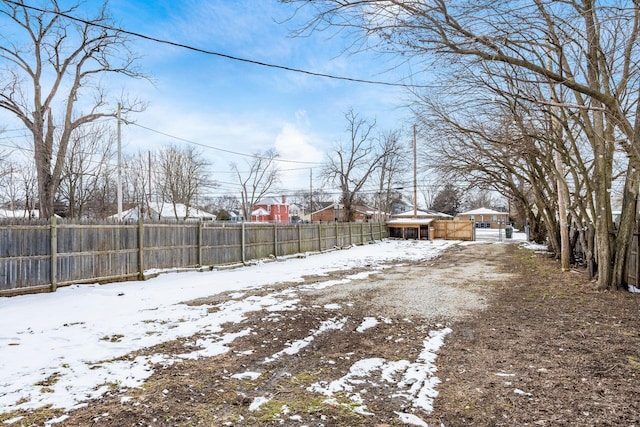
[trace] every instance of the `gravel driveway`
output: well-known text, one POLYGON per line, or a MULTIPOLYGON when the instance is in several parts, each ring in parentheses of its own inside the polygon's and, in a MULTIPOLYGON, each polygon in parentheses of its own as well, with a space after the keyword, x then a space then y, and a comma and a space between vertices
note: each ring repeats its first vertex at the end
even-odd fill
POLYGON ((287 283, 253 290, 246 294, 219 294, 210 300, 201 299, 193 303, 211 305, 210 310, 224 310, 230 303, 270 298, 278 303, 255 310, 242 322, 226 324, 223 331, 181 339, 128 355, 129 360, 140 356, 157 358, 158 364, 142 388, 126 389, 115 388, 102 398, 61 417, 63 426, 112 425, 194 426, 199 425, 241 426, 284 425, 332 426, 425 425, 421 420, 429 415, 437 392, 437 353, 457 320, 484 309, 491 297, 493 284, 509 276, 499 271, 499 259, 506 245, 467 244, 453 246, 437 259, 389 266, 371 271, 366 268, 305 277, 305 282, 287 283), (228 352, 213 357, 181 359, 175 355, 194 353, 200 340, 210 340, 233 335, 228 352))

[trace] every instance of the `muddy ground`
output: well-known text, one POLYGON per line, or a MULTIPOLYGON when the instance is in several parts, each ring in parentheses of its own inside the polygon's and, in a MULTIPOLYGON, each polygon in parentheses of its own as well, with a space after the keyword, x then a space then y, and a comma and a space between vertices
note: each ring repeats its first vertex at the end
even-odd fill
MULTIPOLYGON (((640 426, 640 296, 619 292, 597 292, 581 270, 561 273, 555 260, 511 244, 480 244, 454 247, 435 260, 393 267, 358 282, 302 293, 296 310, 283 314, 255 311, 242 323, 226 325, 225 332, 252 330, 234 340, 230 351, 220 356, 158 366, 142 388, 123 390, 115 385, 108 395, 68 414, 61 426, 385 426, 408 425, 398 413, 415 415, 409 421, 433 426, 640 426), (347 374, 356 361, 372 357, 391 361, 418 360, 430 331, 451 329, 437 355, 435 376, 440 379, 432 410, 417 407, 399 393, 396 384, 380 379, 361 385, 362 403, 353 402, 346 391, 329 398, 313 390, 313 384, 326 384, 347 374), (285 344, 304 339, 329 318, 342 323, 342 327, 318 336, 298 353, 272 358, 285 344), (366 318, 380 319, 376 326, 357 333, 366 318), (256 397, 268 397, 269 401, 255 408, 256 397)), ((145 350, 149 354, 178 354, 191 351, 198 337, 190 337, 145 350)), ((58 410, 31 412, 13 426, 43 425, 43 421, 63 414, 58 410)), ((192 304, 222 304, 228 296, 219 295, 192 304)), ((302 284, 284 282, 276 287, 282 291, 302 284)), ((307 284, 328 279, 309 275, 307 284)), ((335 274, 337 279, 353 272, 335 274)))

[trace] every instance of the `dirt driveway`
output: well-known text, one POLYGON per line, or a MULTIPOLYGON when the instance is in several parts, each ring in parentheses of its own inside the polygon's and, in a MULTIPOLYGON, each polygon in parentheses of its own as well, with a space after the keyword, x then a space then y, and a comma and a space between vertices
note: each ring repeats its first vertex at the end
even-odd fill
MULTIPOLYGON (((225 333, 237 333, 229 352, 215 357, 158 363, 154 373, 141 388, 122 390, 115 385, 107 396, 67 415, 58 426, 267 426, 367 426, 408 425, 453 426, 576 425, 640 425, 640 341, 638 300, 627 293, 596 293, 580 272, 560 273, 554 260, 510 244, 476 244, 453 247, 436 260, 393 267, 345 285, 318 286, 332 279, 338 282, 345 276, 357 277, 358 271, 336 273, 335 277, 309 275, 303 283, 284 283, 251 292, 256 295, 274 293, 296 299, 295 309, 256 310, 243 322, 225 325, 225 333)), ((199 341, 195 336, 148 349, 144 353, 174 355, 192 351, 199 341)), ((192 304, 211 304, 214 310, 235 299, 253 296, 222 294, 192 304)), ((36 425, 61 413, 40 411, 13 425, 36 425)))

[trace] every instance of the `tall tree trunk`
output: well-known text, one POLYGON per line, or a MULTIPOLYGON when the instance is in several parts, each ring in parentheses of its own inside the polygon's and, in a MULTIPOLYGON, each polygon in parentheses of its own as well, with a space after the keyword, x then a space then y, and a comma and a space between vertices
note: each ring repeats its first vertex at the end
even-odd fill
MULTIPOLYGON (((596 250, 597 267, 598 273, 597 285, 598 289, 608 289, 612 286, 613 271, 612 264, 614 257, 613 237, 614 235, 610 195, 610 184, 611 168, 606 151, 608 143, 603 137, 600 141, 596 141, 595 148, 595 173, 594 177, 595 187, 595 203, 596 209, 595 228, 596 250)), ((596 130, 598 135, 603 135, 600 120, 594 120, 596 130)))
POLYGON ((630 162, 628 168, 623 197, 622 212, 620 223, 617 233, 615 243, 615 254, 611 289, 626 289, 626 281, 628 258, 635 228, 636 212, 636 208, 638 193, 638 187, 640 184, 640 172, 632 167, 630 162))
MULTIPOLYGON (((598 272, 597 285, 598 289, 608 289, 612 285, 614 252, 613 239, 613 226, 610 195, 612 166, 612 147, 613 141, 608 138, 608 134, 605 129, 605 121, 604 106, 602 102, 594 98, 592 100, 593 134, 589 136, 593 148, 594 158, 595 207, 596 212, 595 223, 596 255, 598 272)), ((598 93, 602 92, 600 61, 600 36, 595 16, 595 5, 593 0, 583 0, 583 14, 585 21, 587 59, 586 68, 589 87, 598 93)))
POLYGON ((594 225, 590 223, 586 227, 585 231, 586 249, 586 256, 587 270, 589 278, 591 279, 595 278, 596 274, 596 269, 595 248, 595 229, 594 225))
POLYGON ((35 158, 36 172, 38 180, 39 214, 41 218, 50 218, 55 214, 54 207, 54 202, 59 180, 55 178, 52 171, 53 157, 54 133, 55 128, 53 122, 52 114, 50 109, 46 110, 41 109, 33 115, 38 115, 36 123, 44 123, 44 116, 47 115, 47 123, 46 128, 42 125, 42 129, 46 129, 46 133, 37 132, 34 136, 35 158))
POLYGON ((557 177, 558 209, 561 252, 560 254, 562 271, 570 271, 571 249, 569 234, 569 229, 567 221, 567 202, 568 198, 567 194, 566 183, 564 180, 563 171, 564 166, 561 159, 560 152, 555 152, 555 162, 557 177))
MULTIPOLYGON (((640 184, 640 172, 633 161, 629 161, 628 165, 621 209, 622 211, 619 228, 616 237, 615 247, 616 249, 614 264, 613 279, 611 287, 614 289, 627 289, 627 278, 628 259, 633 239, 633 234, 636 228, 638 195, 640 184)), ((637 146, 640 142, 640 105, 636 104, 635 120, 631 145, 637 146)))

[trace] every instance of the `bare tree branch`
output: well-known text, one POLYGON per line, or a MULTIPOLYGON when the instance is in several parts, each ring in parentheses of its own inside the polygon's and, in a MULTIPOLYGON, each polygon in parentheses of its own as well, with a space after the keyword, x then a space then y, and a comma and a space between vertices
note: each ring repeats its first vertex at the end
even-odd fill
MULTIPOLYGON (((106 103, 105 91, 98 78, 108 74, 119 74, 136 78, 146 77, 134 66, 136 58, 129 50, 127 37, 116 30, 110 31, 93 24, 110 22, 105 2, 91 23, 78 23, 62 17, 58 13, 72 13, 78 8, 77 4, 62 10, 56 0, 51 0, 50 7, 53 13, 37 11, 19 3, 5 1, 0 8, 0 20, 4 22, 7 34, 15 34, 15 39, 2 38, 0 44, 0 66, 3 70, 0 86, 0 107, 16 116, 32 133, 37 176, 40 208, 44 217, 53 216, 53 203, 57 194, 72 134, 80 127, 104 117, 115 117, 115 106, 109 108, 106 103)), ((141 103, 135 101, 122 107, 124 114, 144 108, 141 103)))

